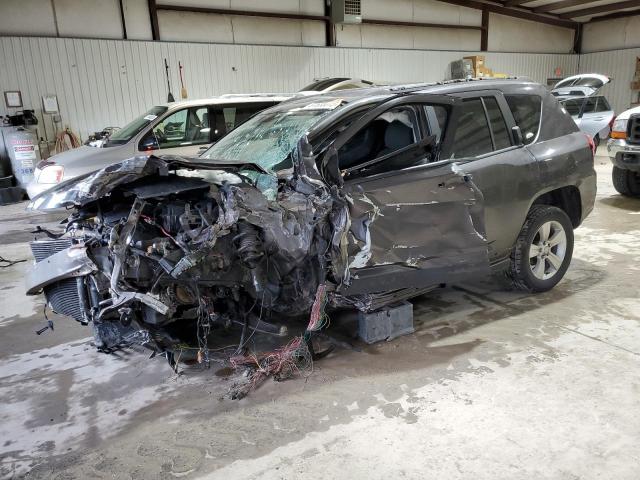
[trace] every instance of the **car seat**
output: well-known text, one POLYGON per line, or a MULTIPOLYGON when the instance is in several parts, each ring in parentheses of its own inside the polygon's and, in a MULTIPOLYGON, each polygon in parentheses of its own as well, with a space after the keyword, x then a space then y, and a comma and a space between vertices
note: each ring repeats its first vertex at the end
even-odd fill
POLYGON ((388 124, 384 137, 384 147, 380 152, 380 156, 386 155, 400 149, 413 144, 415 141, 413 129, 397 119, 388 124))

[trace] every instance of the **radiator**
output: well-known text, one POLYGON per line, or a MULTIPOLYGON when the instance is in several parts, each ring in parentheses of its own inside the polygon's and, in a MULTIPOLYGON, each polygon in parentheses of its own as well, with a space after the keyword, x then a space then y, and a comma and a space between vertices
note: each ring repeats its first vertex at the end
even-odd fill
MULTIPOLYGON (((63 280, 44 287, 44 294, 51 309, 58 314, 69 316, 82 323, 86 323, 85 313, 80 300, 80 293, 84 287, 84 277, 76 277, 63 280)), ((72 244, 70 239, 49 239, 45 240, 37 240, 30 243, 31 250, 37 263, 45 259, 54 254, 66 249, 72 244)))

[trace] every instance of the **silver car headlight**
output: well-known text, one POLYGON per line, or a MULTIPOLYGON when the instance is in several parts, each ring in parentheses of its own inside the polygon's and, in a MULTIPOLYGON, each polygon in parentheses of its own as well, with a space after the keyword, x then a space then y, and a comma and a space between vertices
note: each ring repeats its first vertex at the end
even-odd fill
POLYGON ((56 184, 61 182, 63 178, 64 174, 64 167, 61 165, 52 164, 50 165, 46 165, 42 168, 40 173, 36 181, 41 184, 56 184))

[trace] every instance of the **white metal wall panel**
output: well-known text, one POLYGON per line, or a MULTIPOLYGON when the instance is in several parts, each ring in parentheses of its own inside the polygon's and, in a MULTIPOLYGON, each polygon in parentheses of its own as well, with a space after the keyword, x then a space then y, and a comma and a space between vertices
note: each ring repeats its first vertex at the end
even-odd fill
MULTIPOLYGON (((397 50, 312 47, 287 47, 106 40, 0 37, 0 91, 16 89, 23 93, 24 108, 35 108, 41 121, 40 134, 52 138, 52 125, 49 118, 42 126, 41 95, 57 94, 64 125, 68 125, 84 139, 92 132, 107 126, 121 126, 153 105, 166 102, 167 93, 163 59, 167 58, 170 66, 173 95, 178 99, 180 90, 177 64, 179 60, 185 65, 186 85, 191 99, 230 93, 272 92, 295 92, 316 77, 337 76, 352 76, 384 82, 410 82, 439 81, 447 76, 449 63, 467 53, 450 51, 397 50)), ((568 75, 577 72, 577 55, 486 53, 488 67, 497 72, 527 76, 543 83, 558 66, 568 75)), ((0 102, 0 114, 7 114, 4 102, 0 102)))
POLYGON ((630 88, 630 84, 634 77, 636 64, 636 58, 640 56, 640 48, 592 53, 581 55, 579 68, 581 73, 601 73, 612 77, 612 82, 603 88, 602 92, 608 99, 616 113, 620 113, 629 108, 632 101, 637 101, 638 92, 633 92, 630 88))

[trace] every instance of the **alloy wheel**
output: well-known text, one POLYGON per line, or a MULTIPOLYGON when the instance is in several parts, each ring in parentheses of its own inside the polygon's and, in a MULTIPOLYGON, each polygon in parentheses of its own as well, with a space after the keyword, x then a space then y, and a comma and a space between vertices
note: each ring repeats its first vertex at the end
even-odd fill
POLYGON ((532 272, 535 277, 541 280, 546 280, 554 276, 562 266, 565 257, 567 246, 567 240, 565 230, 559 222, 555 221, 549 221, 542 224, 536 233, 529 248, 529 264, 532 272))

